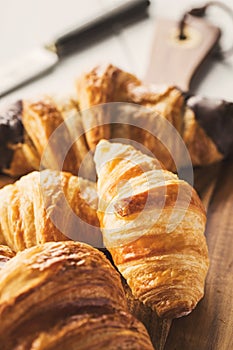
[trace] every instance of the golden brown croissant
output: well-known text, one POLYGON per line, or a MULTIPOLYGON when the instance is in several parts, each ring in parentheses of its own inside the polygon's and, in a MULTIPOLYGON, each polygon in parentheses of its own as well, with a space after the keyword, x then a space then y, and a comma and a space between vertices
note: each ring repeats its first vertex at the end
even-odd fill
POLYGON ((48 96, 34 101, 21 100, 11 106, 6 110, 0 112, 0 172, 14 176, 19 176, 38 169, 42 166, 51 169, 69 171, 76 175, 82 165, 82 176, 93 180, 93 160, 89 150, 93 151, 96 145, 101 138, 114 139, 127 139, 129 143, 135 141, 157 156, 163 163, 167 169, 175 170, 179 167, 188 165, 181 150, 182 143, 178 136, 183 140, 189 152, 193 165, 206 165, 220 160, 224 157, 232 156, 233 142, 233 104, 222 100, 214 100, 192 96, 187 96, 175 87, 146 86, 134 76, 112 65, 96 67, 80 77, 77 82, 77 87, 79 102, 71 98, 59 100, 48 96), (177 130, 177 134, 168 130, 168 122, 177 130), (127 102, 128 104, 111 104, 107 102, 127 102), (56 137, 51 138, 56 129, 56 137), (176 153, 176 160, 175 165, 173 157, 176 153), (46 151, 46 156, 42 157, 46 151))
POLYGON ((98 213, 106 247, 111 253, 115 264, 128 283, 134 296, 157 312, 159 316, 169 318, 179 317, 190 313, 203 296, 204 288, 204 283, 208 268, 208 254, 204 233, 206 218, 203 206, 195 190, 184 181, 180 180, 176 175, 161 168, 157 160, 141 153, 131 146, 102 140, 97 146, 94 158, 97 167, 98 179, 99 208, 98 213))
POLYGON ((141 83, 137 78, 130 74, 122 71, 111 65, 106 66, 100 66, 83 75, 77 80, 77 84, 79 104, 82 114, 83 125, 86 132, 86 139, 91 150, 93 150, 100 139, 106 138, 110 138, 110 128, 108 124, 105 123, 111 123, 111 115, 107 108, 103 111, 99 108, 90 109, 90 107, 105 103, 117 101, 126 101, 127 96, 128 86, 132 84, 137 85, 141 83), (96 121, 99 125, 95 127, 96 121))
POLYGON ((49 241, 58 241, 70 239, 84 241, 99 247, 101 246, 101 235, 98 228, 99 224, 96 212, 97 198, 96 189, 94 183, 72 175, 68 173, 49 170, 45 170, 41 172, 33 172, 23 177, 18 181, 11 185, 6 186, 0 190, 0 244, 6 244, 16 252, 35 245, 49 241))
POLYGON ((10 248, 4 245, 0 245, 0 271, 3 266, 4 266, 6 262, 12 258, 15 254, 10 248))
POLYGON ((153 350, 148 334, 143 325, 127 312, 126 301, 119 275, 102 253, 86 244, 68 241, 66 242, 52 242, 36 246, 19 253, 7 263, 0 273, 0 336, 1 350, 56 350, 71 349, 88 350, 92 349, 111 350, 123 349, 153 350))
POLYGON ((167 169, 175 170, 174 164, 171 156, 168 151, 176 152, 180 158, 181 166, 187 165, 182 163, 182 154, 179 154, 180 150, 176 150, 178 141, 171 132, 167 130, 166 123, 160 120, 161 116, 173 125, 183 140, 189 152, 193 165, 206 165, 220 160, 232 154, 233 144, 233 104, 222 100, 217 100, 185 95, 177 88, 173 86, 168 87, 152 85, 147 86, 133 76, 112 65, 95 67, 77 80, 77 90, 80 106, 82 110, 98 104, 109 102, 126 102, 137 104, 138 108, 131 106, 132 112, 128 111, 126 105, 104 106, 104 113, 100 116, 100 108, 95 108, 89 113, 83 113, 84 123, 84 128, 87 133, 88 146, 93 149, 102 138, 110 139, 123 138, 136 141, 143 145, 159 158, 167 169), (159 142, 161 135, 164 142, 159 142), (103 127, 103 123, 111 123, 103 127))
MULTIPOLYGON (((47 96, 41 99, 31 101, 23 100, 19 101, 1 113, 0 133, 1 135, 1 149, 0 170, 3 172, 12 176, 17 176, 25 174, 31 171, 40 169, 42 155, 44 155, 42 167, 58 170, 70 171, 76 175, 81 163, 88 151, 77 102, 70 98, 64 99, 58 99, 47 96), (57 130, 56 138, 50 138, 55 130, 57 130), (43 154, 46 149, 46 154, 43 154)), ((92 161, 88 159, 89 164, 92 161)))

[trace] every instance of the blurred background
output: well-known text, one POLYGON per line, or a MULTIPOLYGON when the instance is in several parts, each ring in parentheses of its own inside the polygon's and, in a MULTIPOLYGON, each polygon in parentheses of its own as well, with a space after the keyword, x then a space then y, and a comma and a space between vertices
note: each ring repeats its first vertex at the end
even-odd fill
MULTIPOLYGON (((63 60, 53 72, 2 98, 1 102, 43 93, 69 93, 73 91, 75 78, 84 71, 99 63, 110 62, 135 74, 143 80, 151 53, 156 21, 159 16, 179 20, 184 12, 194 6, 203 4, 204 2, 194 0, 190 1, 184 0, 152 0, 149 10, 149 17, 120 30, 116 30, 113 34, 99 42, 92 44, 63 60)), ((20 56, 34 48, 49 42, 60 33, 101 13, 115 5, 122 3, 123 0, 8 0, 0 0, 0 12, 1 16, 0 25, 0 66, 7 62, 20 56)), ((223 61, 217 61, 211 58, 192 84, 192 90, 196 93, 233 100, 233 57, 223 61)), ((219 25, 223 31, 223 46, 230 46, 233 41, 233 24, 228 16, 219 9, 211 9, 208 13, 209 20, 214 24, 219 25)), ((229 0, 224 2, 233 8, 233 0, 229 0)))

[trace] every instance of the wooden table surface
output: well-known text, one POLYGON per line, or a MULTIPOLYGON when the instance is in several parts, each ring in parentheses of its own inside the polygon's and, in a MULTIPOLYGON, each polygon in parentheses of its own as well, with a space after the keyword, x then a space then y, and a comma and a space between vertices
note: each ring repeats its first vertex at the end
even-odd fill
MULTIPOLYGON (((186 317, 173 321, 166 345, 164 350, 233 350, 233 218, 233 164, 228 161, 209 167, 195 170, 195 186, 198 190, 208 210, 208 221, 206 231, 211 262, 207 280, 205 296, 193 313, 186 317)), ((157 16, 173 18, 179 18, 186 9, 201 1, 195 0, 191 1, 183 0, 176 1, 170 0, 152 0, 149 19, 136 24, 68 58, 51 74, 1 99, 1 105, 18 98, 50 92, 55 93, 69 93, 74 91, 73 81, 83 70, 101 62, 111 62, 137 74, 140 78, 144 76, 149 59, 155 24, 157 16)), ((83 19, 87 18, 104 9, 111 3, 107 0, 42 0, 35 2, 28 0, 10 0, 4 3, 0 2, 1 17, 0 26, 0 39, 1 45, 0 60, 1 64, 33 47, 50 40, 55 34, 83 19)), ((233 57, 224 62, 210 60, 192 84, 192 90, 196 93, 233 100, 233 57)), ((230 45, 232 38, 232 24, 229 19, 215 11, 211 11, 210 15, 212 20, 224 28, 224 45, 230 45)), ((233 7, 233 0, 225 1, 233 7)), ((119 0, 112 0, 111 4, 119 2, 119 0)))

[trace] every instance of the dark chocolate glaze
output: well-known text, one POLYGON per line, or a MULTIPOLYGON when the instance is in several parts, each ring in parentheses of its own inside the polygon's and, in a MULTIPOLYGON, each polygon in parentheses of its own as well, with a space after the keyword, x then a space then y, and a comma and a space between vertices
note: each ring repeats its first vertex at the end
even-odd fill
POLYGON ((13 150, 9 149, 9 144, 16 144, 23 141, 23 135, 22 112, 22 101, 17 101, 17 102, 8 107, 8 108, 0 113, 0 172, 4 169, 9 168, 13 155, 13 150))
POLYGON ((226 157, 233 158, 233 103, 225 101, 226 100, 213 99, 197 96, 192 96, 187 98, 186 102, 188 107, 192 109, 198 122, 215 144, 220 152, 226 157))

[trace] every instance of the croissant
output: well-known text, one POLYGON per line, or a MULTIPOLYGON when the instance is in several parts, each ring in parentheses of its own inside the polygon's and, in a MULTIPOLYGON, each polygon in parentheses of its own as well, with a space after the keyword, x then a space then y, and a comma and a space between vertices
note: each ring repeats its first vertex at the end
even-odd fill
POLYGON ((0 271, 1 269, 5 264, 8 260, 9 260, 15 255, 13 251, 8 247, 4 245, 0 245, 0 271))
POLYGON ((93 182, 74 176, 69 173, 50 170, 45 170, 41 172, 33 172, 23 177, 18 181, 11 185, 6 186, 0 190, 0 244, 6 244, 15 252, 49 241, 59 241, 71 239, 89 242, 95 246, 101 246, 102 238, 99 228, 99 221, 96 213, 97 199, 96 187, 93 182))
POLYGON ((97 167, 99 204, 98 212, 105 245, 110 252, 115 264, 127 282, 134 296, 148 306, 155 310, 160 317, 171 318, 178 317, 189 314, 203 296, 204 290, 204 283, 208 268, 208 252, 204 234, 206 217, 204 208, 195 190, 186 182, 181 180, 174 174, 166 170, 162 169, 158 160, 143 154, 131 146, 118 143, 110 143, 103 139, 97 146, 94 158, 97 167))
POLYGON ((163 163, 166 169, 175 170, 175 165, 170 154, 176 152, 180 162, 179 166, 184 166, 188 164, 182 164, 182 155, 178 146, 178 136, 168 130, 168 123, 172 125, 183 140, 189 152, 193 165, 207 165, 219 161, 225 157, 232 156, 233 142, 233 103, 220 100, 204 98, 196 96, 188 96, 174 86, 167 86, 145 85, 132 75, 110 64, 105 66, 97 66, 87 73, 82 75, 77 81, 77 92, 79 99, 79 104, 85 121, 83 123, 89 148, 93 150, 97 144, 102 138, 109 139, 122 139, 133 140, 145 146, 163 163), (116 104, 103 106, 102 116, 100 107, 91 108, 88 113, 82 110, 107 102, 127 102, 133 104, 130 111, 128 104, 116 104))
POLYGON ((213 100, 196 96, 189 96, 173 86, 168 87, 151 85, 147 86, 134 76, 112 65, 94 67, 90 72, 82 75, 77 81, 78 100, 71 98, 59 99, 48 96, 33 101, 21 100, 0 112, 0 172, 16 177, 26 174, 41 167, 72 172, 75 176, 81 170, 81 176, 93 180, 95 175, 92 156, 88 150, 94 151, 96 144, 102 139, 127 139, 129 143, 136 142, 143 146, 142 151, 149 150, 159 158, 167 169, 174 171, 179 167, 188 165, 180 149, 182 144, 179 139, 178 134, 182 138, 189 152, 193 165, 207 165, 227 157, 232 157, 233 141, 233 103, 220 100, 213 100), (168 122, 173 126, 177 133, 168 131, 168 122), (108 104, 108 102, 124 102, 128 104, 108 104), (171 153, 176 154, 177 161, 175 163, 171 153), (56 137, 51 137, 56 129, 56 137))
POLYGON ((93 150, 98 142, 100 140, 104 138, 110 138, 110 128, 108 123, 111 123, 111 116, 107 108, 104 109, 104 114, 101 108, 89 109, 100 104, 117 101, 124 101, 127 96, 128 86, 132 84, 139 86, 140 82, 137 78, 130 74, 122 71, 111 65, 106 66, 98 66, 80 77, 77 81, 77 87, 80 111, 82 111, 82 119, 87 141, 89 148, 93 150), (97 120, 98 125, 95 124, 97 120))
MULTIPOLYGON (((92 159, 87 156, 88 150, 83 129, 81 117, 78 108, 77 102, 70 98, 59 99, 46 96, 40 99, 31 101, 23 100, 17 102, 0 113, 0 129, 1 143, 0 148, 1 152, 0 167, 0 171, 12 176, 18 176, 26 174, 33 170, 38 170, 42 167, 51 169, 68 171, 77 174, 83 159, 87 157, 85 164, 88 169, 92 166, 92 159), (56 137, 50 138, 55 130, 57 130, 56 137)), ((88 170, 86 171, 88 178, 88 170)))
POLYGON ((26 350, 49 350, 78 349, 82 350, 99 349, 125 349, 152 350, 153 348, 148 335, 143 325, 127 312, 126 300, 119 275, 102 253, 86 244, 68 241, 66 242, 51 242, 36 246, 19 253, 8 262, 0 273, 0 334, 1 350, 17 349, 26 350))

